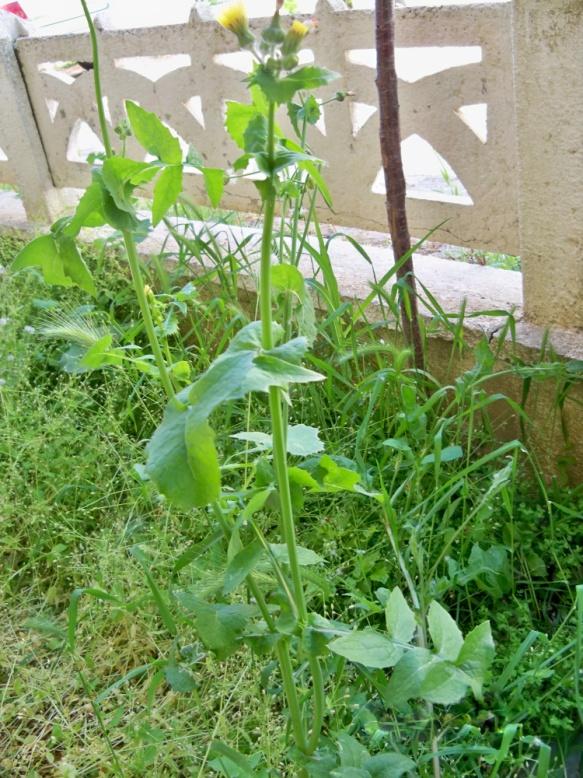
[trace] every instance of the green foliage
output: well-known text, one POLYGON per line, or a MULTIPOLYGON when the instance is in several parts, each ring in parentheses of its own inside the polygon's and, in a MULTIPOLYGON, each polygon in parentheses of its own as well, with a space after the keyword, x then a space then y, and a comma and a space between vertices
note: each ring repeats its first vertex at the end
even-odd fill
POLYGON ((432 600, 427 611, 427 628, 433 643, 433 653, 422 645, 410 646, 415 631, 416 617, 407 604, 401 591, 396 587, 388 598, 385 613, 387 625, 387 636, 371 629, 355 630, 334 640, 328 645, 331 651, 368 668, 396 668, 389 681, 384 699, 386 704, 402 707, 412 698, 421 698, 429 702, 449 705, 460 702, 470 687, 476 697, 481 697, 486 675, 494 657, 494 645, 489 622, 484 622, 471 631, 464 640, 458 625, 438 602, 432 600))
MULTIPOLYGON (((316 65, 299 67, 297 53, 307 28, 297 20, 284 32, 278 10, 258 41, 240 9, 230 9, 225 24, 259 61, 249 78, 250 104, 228 103, 225 127, 243 153, 232 167, 243 177, 253 161, 265 210, 259 272, 261 321, 248 322, 248 301, 239 292, 239 274, 257 271, 248 237, 225 248, 213 226, 167 225, 178 246, 175 268, 166 267, 164 253, 143 267, 135 244, 152 226, 137 207, 146 186, 153 190, 151 222, 158 225, 170 211, 192 217, 194 210, 183 196, 183 164, 201 172, 212 207, 218 206, 231 173, 207 166, 192 147, 183 162, 179 139, 153 114, 128 100, 128 128, 153 161, 136 161, 108 151, 73 213, 19 252, 12 269, 39 268, 7 279, 28 303, 1 316, 7 378, 1 377, 0 506, 7 529, 0 546, 14 636, 24 623, 28 638, 6 637, 10 660, 4 717, 12 748, 5 770, 66 771, 68 758, 87 771, 171 775, 399 776, 408 774, 548 776, 552 761, 566 765, 576 747, 583 608, 572 605, 582 567, 578 502, 543 496, 532 509, 520 504, 525 451, 519 440, 497 445, 488 408, 503 401, 524 422, 523 407, 487 389, 507 334, 474 347, 474 367, 443 382, 407 369, 408 356, 383 329, 398 320, 402 283, 393 283, 394 267, 374 283, 366 301, 342 301, 327 239, 314 216, 317 200, 332 204, 319 161, 310 151, 308 131, 320 119, 323 102, 306 91, 329 84, 336 75, 316 65), (75 242, 82 229, 105 225, 121 234, 132 277, 105 275, 103 254, 82 259, 75 242), (43 334, 68 341, 66 350, 17 338, 34 310, 44 312, 43 334), (275 119, 277 106, 285 106, 297 140, 285 138, 275 119), (307 251, 314 263, 314 277, 306 280, 297 265, 307 251), (47 736, 47 687, 59 722, 47 736), (50 285, 70 287, 48 299, 39 276, 50 285), (147 439, 147 466, 139 466, 143 441, 147 439), (29 728, 39 753, 30 758, 29 728), (16 662, 13 643, 25 646, 16 662), (56 682, 44 673, 47 657, 56 682)), ((463 353, 463 312, 454 324, 425 289, 430 329, 443 327, 463 353)), ((544 370, 509 364, 525 387, 544 370)), ((581 371, 574 365, 551 368, 570 385, 581 371)), ((372 261, 352 237, 345 236, 360 260, 372 261)))
POLYGON ((180 165, 182 161, 182 155, 178 139, 165 127, 156 115, 143 109, 135 102, 127 100, 125 106, 132 133, 143 148, 162 162, 169 165, 180 165))
POLYGON ((12 268, 14 272, 31 267, 39 267, 46 282, 67 287, 74 285, 78 286, 90 294, 95 295, 95 287, 92 277, 73 240, 64 236, 56 237, 51 234, 34 239, 21 250, 12 263, 12 268))
POLYGON ((249 79, 249 84, 259 86, 267 100, 280 104, 285 104, 292 100, 298 91, 305 90, 311 90, 325 85, 338 78, 338 74, 324 68, 316 66, 305 66, 279 79, 269 66, 259 66, 249 79))
MULTIPOLYGON (((250 392, 268 392, 271 387, 279 387, 287 392, 291 383, 303 383, 322 380, 320 375, 297 364, 306 350, 306 339, 298 338, 265 351, 261 349, 260 322, 254 322, 243 328, 233 339, 227 349, 188 390, 178 396, 179 408, 173 400, 166 411, 164 419, 148 445, 147 471, 162 493, 181 508, 203 506, 220 497, 220 468, 214 444, 214 433, 208 423, 209 416, 220 404, 243 398, 250 392)), ((274 331, 276 341, 282 334, 276 327, 274 331)))

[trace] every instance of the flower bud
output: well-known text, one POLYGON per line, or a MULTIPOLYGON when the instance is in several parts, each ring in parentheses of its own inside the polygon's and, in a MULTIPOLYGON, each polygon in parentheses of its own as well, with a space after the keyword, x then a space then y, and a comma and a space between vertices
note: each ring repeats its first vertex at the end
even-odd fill
POLYGON ((281 26, 279 14, 279 10, 276 11, 269 26, 262 31, 262 39, 267 43, 273 45, 279 45, 285 40, 285 33, 281 26))
POLYGON ((237 37, 239 44, 242 48, 247 48, 252 45, 255 39, 249 28, 248 18, 245 7, 242 2, 236 2, 225 9, 218 15, 217 19, 218 23, 237 37))
POLYGON ((286 56, 282 59, 282 65, 283 69, 288 70, 293 70, 297 66, 299 62, 299 57, 295 54, 291 54, 286 56))
POLYGON ((282 49, 282 53, 284 56, 297 53, 301 45, 303 40, 309 31, 308 26, 298 20, 294 20, 287 33, 283 42, 282 49))
POLYGON ((273 57, 271 57, 267 60, 266 65, 267 69, 273 73, 277 73, 281 70, 282 66, 282 61, 273 57))

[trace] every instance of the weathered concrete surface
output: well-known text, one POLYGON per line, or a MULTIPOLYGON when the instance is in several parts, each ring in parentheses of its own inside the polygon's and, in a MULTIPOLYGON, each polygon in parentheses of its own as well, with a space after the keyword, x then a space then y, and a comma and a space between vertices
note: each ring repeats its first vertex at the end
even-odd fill
POLYGON ((26 90, 14 50, 14 40, 26 33, 26 29, 14 15, 0 10, 0 103, 2 107, 0 123, 0 148, 8 159, 0 163, 0 181, 19 187, 28 216, 32 220, 47 221, 51 216, 47 198, 53 186, 46 159, 26 90))
POLYGON ((571 327, 583 327, 583 4, 580 0, 513 0, 513 12, 519 164, 519 200, 521 252, 523 267, 526 314, 530 320, 546 325, 555 324, 571 327))

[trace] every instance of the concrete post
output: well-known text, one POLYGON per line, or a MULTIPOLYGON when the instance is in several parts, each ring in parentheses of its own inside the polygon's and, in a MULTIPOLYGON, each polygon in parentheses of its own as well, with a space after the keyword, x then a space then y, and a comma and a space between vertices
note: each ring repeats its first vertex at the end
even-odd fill
POLYGON ((26 34, 26 29, 16 17, 0 10, 0 105, 2 109, 1 138, 0 143, 8 158, 8 165, 12 180, 17 184, 29 221, 50 222, 52 215, 49 200, 52 196, 54 188, 49 169, 13 45, 16 38, 26 34))
POLYGON ((517 115, 520 240, 523 271, 525 314, 530 321, 544 326, 553 324, 572 329, 583 326, 583 0, 513 0, 513 34, 517 115))

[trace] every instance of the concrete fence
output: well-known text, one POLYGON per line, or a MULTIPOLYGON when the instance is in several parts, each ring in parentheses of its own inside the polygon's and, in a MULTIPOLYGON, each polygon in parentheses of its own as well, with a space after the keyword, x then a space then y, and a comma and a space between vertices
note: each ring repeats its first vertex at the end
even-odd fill
MULTIPOLYGON (((517 0, 473 4, 398 9, 397 43, 401 83, 402 133, 405 143, 415 140, 408 206, 412 231, 418 237, 443 222, 435 237, 450 244, 521 255, 525 315, 533 324, 583 328, 583 45, 583 0, 517 0), (414 171, 421 138, 446 168, 445 185, 414 171)), ((88 34, 27 38, 14 19, 0 11, 0 180, 18 188, 30 220, 45 220, 57 214, 60 190, 86 186, 89 176, 86 155, 98 131, 91 70, 70 71, 61 64, 92 61, 88 34)), ((196 147, 208 165, 228 168, 240 153, 223 130, 225 100, 247 100, 243 78, 252 63, 236 52, 234 39, 213 21, 208 8, 196 7, 186 24, 131 30, 101 30, 103 80, 111 126, 123 119, 123 99, 131 98, 158 114, 185 142, 196 147)), ((354 93, 347 101, 329 101, 310 141, 314 152, 328 163, 325 173, 334 200, 334 212, 323 210, 320 217, 334 224, 385 231, 384 193, 379 185, 378 116, 376 105, 373 13, 320 0, 316 10, 317 26, 308 39, 306 57, 337 71, 341 78, 320 93, 325 100, 340 90, 354 93)), ((261 207, 253 183, 242 180, 228 185, 224 207, 250 212, 261 207)), ((206 202, 200 176, 194 172, 186 178, 187 193, 199 203, 206 202)), ((131 142, 127 153, 144 154, 131 142)))

